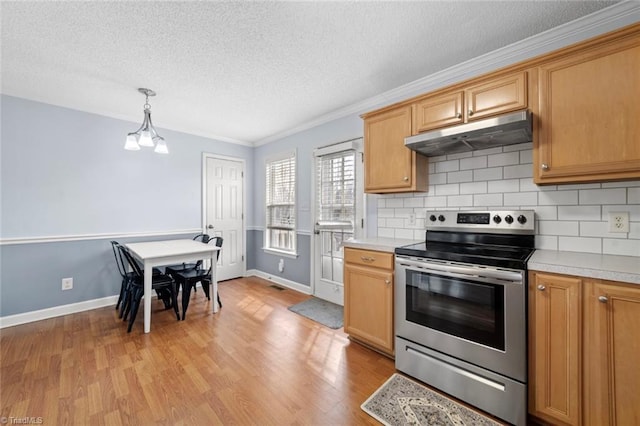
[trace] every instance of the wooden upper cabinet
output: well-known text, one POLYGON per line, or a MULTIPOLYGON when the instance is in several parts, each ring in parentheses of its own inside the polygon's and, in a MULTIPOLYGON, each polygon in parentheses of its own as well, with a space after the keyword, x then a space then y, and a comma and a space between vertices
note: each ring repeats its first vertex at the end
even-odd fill
POLYGON ((412 112, 411 105, 398 108, 371 115, 364 116, 364 130, 365 192, 374 193, 411 192, 427 190, 427 183, 428 167, 427 158, 405 147, 404 138, 411 135, 412 112))
POLYGON ((412 130, 414 135, 425 131, 445 127, 527 108, 528 104, 527 79, 527 72, 523 71, 505 76, 498 77, 452 91, 423 97, 413 104, 413 126, 412 130))
POLYGON ((463 94, 460 90, 456 92, 426 98, 413 105, 413 134, 417 134, 424 131, 462 123, 463 121, 463 94))
POLYGON ((590 48, 572 52, 542 65, 538 68, 539 88, 539 135, 534 147, 534 181, 538 184, 602 181, 640 178, 640 25, 632 32, 627 31, 624 36, 590 48))
POLYGON ((520 72, 518 73, 494 79, 487 82, 469 87, 464 92, 464 96, 466 105, 465 110, 465 121, 471 121, 527 108, 528 104, 527 99, 527 72, 520 72))

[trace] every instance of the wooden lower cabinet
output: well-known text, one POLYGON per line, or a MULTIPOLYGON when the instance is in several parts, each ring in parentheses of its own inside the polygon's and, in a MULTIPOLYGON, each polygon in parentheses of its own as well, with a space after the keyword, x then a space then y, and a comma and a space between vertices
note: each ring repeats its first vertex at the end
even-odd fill
POLYGON ((640 285, 619 285, 603 281, 591 283, 585 294, 586 313, 585 318, 585 349, 584 364, 585 380, 589 384, 584 388, 585 425, 640 425, 640 285))
POLYGON ((561 421, 565 424, 575 425, 580 424, 580 390, 581 386, 579 369, 581 346, 580 332, 581 304, 580 292, 583 283, 580 278, 559 276, 541 273, 531 273, 529 284, 530 318, 530 367, 529 402, 530 412, 543 420, 552 421, 561 421))
POLYGON ((541 272, 530 271, 529 280, 529 414, 550 424, 567 425, 623 425, 640 424, 640 285, 628 284, 541 272))
POLYGON ((352 338, 390 356, 394 356, 393 299, 393 254, 359 249, 345 248, 344 285, 344 330, 352 338))

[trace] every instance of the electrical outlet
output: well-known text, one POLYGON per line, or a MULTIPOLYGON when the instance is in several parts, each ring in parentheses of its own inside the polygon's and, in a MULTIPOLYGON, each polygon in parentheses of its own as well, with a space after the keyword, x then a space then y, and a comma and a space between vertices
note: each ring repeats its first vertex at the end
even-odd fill
POLYGON ((414 213, 410 213, 409 216, 409 224, 411 225, 415 225, 416 223, 416 214, 414 213))
POLYGON ((608 224, 609 226, 609 232, 616 233, 629 233, 629 212, 609 212, 608 224))
POLYGON ((62 281, 62 290, 69 290, 73 288, 73 278, 63 278, 62 281))

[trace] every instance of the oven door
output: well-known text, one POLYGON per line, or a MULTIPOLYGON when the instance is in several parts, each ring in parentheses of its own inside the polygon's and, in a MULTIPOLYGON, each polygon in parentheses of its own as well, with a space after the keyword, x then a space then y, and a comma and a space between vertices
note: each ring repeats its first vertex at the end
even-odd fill
POLYGON ((526 336, 525 275, 523 271, 407 257, 396 255, 395 298, 395 311, 396 335, 429 348, 526 383, 526 336))

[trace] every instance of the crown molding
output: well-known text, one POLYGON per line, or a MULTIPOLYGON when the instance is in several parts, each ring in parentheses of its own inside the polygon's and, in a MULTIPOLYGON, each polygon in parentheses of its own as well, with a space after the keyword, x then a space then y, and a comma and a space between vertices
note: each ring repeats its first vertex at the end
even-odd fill
POLYGON ((260 140, 252 145, 261 146, 326 123, 354 114, 358 114, 434 90, 522 61, 541 55, 640 21, 640 1, 626 0, 591 14, 472 59, 354 104, 337 110, 295 127, 260 140))

